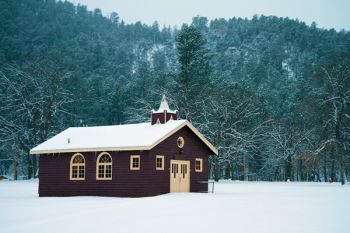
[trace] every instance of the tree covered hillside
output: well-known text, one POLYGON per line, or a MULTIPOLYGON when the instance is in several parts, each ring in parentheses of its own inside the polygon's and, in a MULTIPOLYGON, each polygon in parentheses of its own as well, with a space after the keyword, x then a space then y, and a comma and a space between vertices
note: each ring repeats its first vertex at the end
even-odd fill
POLYGON ((84 126, 120 124, 149 121, 150 110, 158 107, 162 94, 166 94, 173 108, 178 108, 181 118, 190 120, 219 150, 220 156, 210 158, 210 177, 216 179, 283 180, 346 181, 350 173, 350 33, 346 31, 327 30, 286 18, 255 16, 251 19, 234 18, 209 20, 205 17, 194 17, 191 25, 183 25, 180 30, 159 26, 157 22, 150 26, 138 22, 134 24, 127 24, 114 12, 107 17, 98 9, 89 12, 85 6, 54 0, 1 0, 0 8, 0 174, 13 174, 13 157, 18 161, 18 174, 27 178, 35 177, 38 167, 37 156, 29 156, 29 149, 70 126, 84 126))

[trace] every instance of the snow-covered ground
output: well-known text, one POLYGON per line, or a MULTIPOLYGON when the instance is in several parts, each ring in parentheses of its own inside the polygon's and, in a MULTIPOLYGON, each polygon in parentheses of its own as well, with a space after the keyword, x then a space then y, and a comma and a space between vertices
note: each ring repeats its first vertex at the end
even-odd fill
POLYGON ((261 232, 272 233, 350 233, 350 185, 343 186, 339 184, 317 183, 280 183, 258 182, 222 182, 215 184, 215 194, 187 193, 168 194, 154 197, 142 198, 81 197, 47 198, 39 198, 37 194, 37 180, 31 181, 0 181, 0 233, 7 233, 53 233, 57 232, 62 233, 87 233, 91 232, 98 233, 106 232, 117 233, 135 232, 154 233, 188 233, 207 233, 231 232, 240 233, 257 233, 261 232))

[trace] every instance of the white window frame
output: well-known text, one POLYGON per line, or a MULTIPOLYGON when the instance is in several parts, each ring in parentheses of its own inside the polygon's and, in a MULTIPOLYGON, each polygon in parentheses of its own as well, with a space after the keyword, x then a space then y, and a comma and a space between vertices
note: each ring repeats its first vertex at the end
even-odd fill
POLYGON ((179 148, 183 148, 185 144, 185 142, 184 138, 180 136, 181 137, 178 137, 177 141, 177 145, 179 148))
POLYGON ((96 161, 96 180, 112 180, 113 174, 113 160, 112 156, 108 153, 107 152, 103 152, 99 154, 96 161), (104 155, 108 155, 111 159, 111 162, 105 163, 101 163, 99 162, 100 158, 104 155), (99 177, 99 165, 104 166, 104 177, 99 177), (111 177, 106 177, 106 167, 110 165, 111 167, 111 177))
POLYGON ((203 170, 203 159, 201 158, 196 158, 195 161, 195 171, 198 172, 202 172, 203 170), (200 169, 197 169, 197 161, 201 162, 200 163, 200 169))
POLYGON ((71 157, 70 164, 70 180, 85 180, 86 167, 85 164, 85 157, 80 153, 76 153, 71 157), (77 156, 81 156, 83 158, 84 162, 80 164, 74 165, 73 162, 73 161, 77 156), (79 170, 80 167, 83 167, 84 169, 84 176, 83 178, 79 177, 79 170), (78 166, 77 167, 77 175, 78 177, 74 178, 73 177, 73 166, 78 166))
POLYGON ((141 164, 141 162, 140 155, 131 155, 130 158, 130 170, 140 170, 141 164), (138 167, 134 167, 133 164, 133 160, 134 158, 138 158, 138 167))
POLYGON ((164 155, 156 155, 156 162, 155 160, 156 163, 156 170, 164 170, 164 155), (161 165, 163 166, 159 167, 157 165, 158 165, 157 160, 158 159, 160 159, 158 158, 162 159, 162 164, 161 165))

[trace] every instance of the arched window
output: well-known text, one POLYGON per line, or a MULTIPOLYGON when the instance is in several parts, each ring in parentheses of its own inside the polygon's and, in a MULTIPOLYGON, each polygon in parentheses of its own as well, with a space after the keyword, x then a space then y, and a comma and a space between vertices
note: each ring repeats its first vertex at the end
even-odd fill
POLYGON ((96 179, 99 180, 111 180, 112 178, 112 157, 107 152, 103 152, 97 157, 96 174, 96 179))
POLYGON ((72 155, 72 157, 70 163, 70 180, 84 180, 85 178, 85 160, 83 155, 79 153, 72 155))

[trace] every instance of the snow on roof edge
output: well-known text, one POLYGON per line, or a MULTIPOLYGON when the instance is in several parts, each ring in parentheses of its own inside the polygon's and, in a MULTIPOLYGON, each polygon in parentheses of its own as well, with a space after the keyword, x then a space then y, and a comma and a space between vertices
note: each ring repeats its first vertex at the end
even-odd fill
MULTIPOLYGON (((169 129, 164 133, 164 131, 159 137, 154 139, 151 144, 146 145, 126 146, 104 146, 86 147, 67 148, 41 149, 40 148, 43 144, 48 142, 56 137, 63 135, 69 131, 73 129, 81 129, 92 128, 96 127, 98 129, 104 128, 119 127, 117 126, 102 126, 80 127, 70 127, 55 136, 40 144, 30 150, 30 154, 38 154, 59 153, 78 152, 101 151, 121 151, 144 150, 149 150, 151 149, 176 132, 185 126, 188 126, 203 143, 216 155, 218 155, 218 150, 189 122, 186 120, 177 120, 172 122, 179 123, 177 124, 172 123, 176 126, 169 129)), ((151 124, 148 122, 144 123, 133 124, 123 125, 118 125, 122 127, 145 125, 145 126, 151 124)), ((160 125, 153 125, 154 127, 165 126, 167 124, 162 124, 160 125)))

